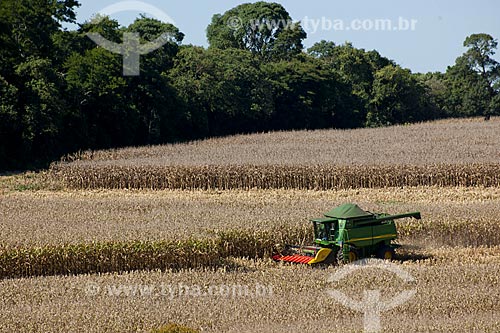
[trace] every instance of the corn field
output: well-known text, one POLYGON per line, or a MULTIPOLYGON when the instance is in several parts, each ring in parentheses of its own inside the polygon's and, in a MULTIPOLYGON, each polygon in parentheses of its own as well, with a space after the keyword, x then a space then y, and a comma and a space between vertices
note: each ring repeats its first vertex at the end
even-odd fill
POLYGON ((378 129, 361 129, 345 131, 334 130, 286 132, 237 136, 182 144, 91 152, 82 152, 53 165, 50 172, 53 178, 74 189, 181 189, 185 190, 202 189, 311 189, 315 190, 415 186, 500 186, 500 117, 490 122, 463 120, 429 123, 378 129))
POLYGON ((441 165, 419 166, 404 165, 390 166, 226 166, 177 167, 129 166, 71 165, 60 165, 52 168, 53 175, 64 182, 68 187, 76 189, 147 189, 158 190, 163 189, 204 190, 253 189, 306 189, 315 190, 417 186, 500 186, 500 164, 472 164, 470 165, 441 165))
POLYGON ((309 237, 312 231, 309 227, 293 230, 288 229, 286 235, 279 235, 284 230, 255 233, 234 231, 220 233, 214 239, 152 242, 138 241, 122 243, 118 242, 75 244, 55 246, 14 248, 0 251, 0 278, 14 278, 36 276, 90 274, 95 273, 122 272, 138 270, 155 270, 182 269, 206 267, 217 267, 223 265, 225 259, 232 257, 243 257, 256 259, 271 256, 273 252, 283 249, 274 241, 279 238, 287 243, 295 243, 309 237))
POLYGON ((0 176, 0 332, 327 332, 363 329, 363 314, 346 307, 327 295, 329 290, 337 289, 357 300, 364 298, 363 291, 379 289, 384 301, 412 287, 418 292, 408 302, 381 314, 383 332, 500 332, 500 156, 500 117, 488 122, 474 120, 453 120, 377 129, 307 131, 243 135, 182 144, 88 152, 80 152, 52 165, 48 173, 0 176), (310 220, 335 206, 350 202, 359 204, 365 210, 392 214, 420 210, 423 220, 397 220, 400 247, 393 263, 415 278, 408 284, 391 273, 368 269, 350 275, 345 280, 333 282, 329 279, 341 266, 312 267, 273 262, 269 257, 289 244, 310 245, 313 235, 310 220), (187 290, 195 285, 204 291, 213 286, 256 286, 268 287, 269 294, 190 294, 187 290), (166 292, 165 285, 179 289, 177 294, 166 292))

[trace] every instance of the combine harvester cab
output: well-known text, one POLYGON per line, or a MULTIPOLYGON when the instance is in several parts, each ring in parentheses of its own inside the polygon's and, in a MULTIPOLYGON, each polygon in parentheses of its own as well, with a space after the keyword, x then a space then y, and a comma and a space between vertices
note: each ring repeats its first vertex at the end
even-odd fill
POLYGON ((344 204, 324 214, 325 217, 311 220, 314 227, 314 245, 302 247, 298 246, 287 246, 284 252, 273 256, 273 260, 280 261, 313 265, 320 263, 324 264, 353 262, 359 259, 374 256, 383 259, 393 260, 395 248, 399 246, 391 242, 397 238, 397 230, 394 220, 409 217, 421 219, 421 214, 417 212, 394 215, 372 213, 363 210, 355 204, 344 204))

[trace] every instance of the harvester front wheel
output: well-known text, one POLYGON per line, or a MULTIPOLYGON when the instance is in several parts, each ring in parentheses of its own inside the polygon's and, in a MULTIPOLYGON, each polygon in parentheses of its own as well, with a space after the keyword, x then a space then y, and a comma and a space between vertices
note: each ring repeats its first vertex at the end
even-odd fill
POLYGON ((391 246, 384 245, 379 249, 377 257, 381 259, 388 260, 393 260, 395 255, 395 253, 394 248, 390 247, 391 246))
POLYGON ((337 254, 337 261, 339 265, 346 263, 351 263, 357 260, 358 260, 359 257, 357 252, 353 249, 352 249, 348 252, 347 257, 348 258, 344 258, 344 254, 342 250, 339 250, 337 254))

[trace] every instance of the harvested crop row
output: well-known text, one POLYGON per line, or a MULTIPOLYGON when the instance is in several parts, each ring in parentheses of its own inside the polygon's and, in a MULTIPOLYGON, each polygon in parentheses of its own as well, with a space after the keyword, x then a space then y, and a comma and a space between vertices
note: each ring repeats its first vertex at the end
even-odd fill
POLYGON ((273 165, 266 166, 250 165, 240 166, 236 165, 218 166, 152 166, 130 165, 109 165, 81 163, 58 164, 51 167, 51 173, 54 178, 63 181, 66 186, 76 189, 181 189, 186 190, 201 189, 205 190, 216 189, 220 190, 237 189, 297 189, 318 190, 364 188, 375 188, 413 186, 500 186, 500 164, 437 165, 353 166, 315 165, 307 166, 295 166, 273 165))

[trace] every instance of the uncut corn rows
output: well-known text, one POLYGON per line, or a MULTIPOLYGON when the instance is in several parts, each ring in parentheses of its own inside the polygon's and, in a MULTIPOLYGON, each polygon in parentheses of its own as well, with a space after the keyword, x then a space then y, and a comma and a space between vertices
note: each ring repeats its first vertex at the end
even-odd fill
POLYGON ((85 164, 57 164, 52 167, 51 172, 54 177, 63 181, 68 187, 82 189, 108 188, 113 189, 233 189, 312 189, 316 190, 413 186, 500 186, 500 164, 438 165, 351 166, 330 166, 326 165, 306 166, 255 166, 249 165, 229 166, 157 166, 85 164))
MULTIPOLYGON (((216 239, 192 240, 173 242, 164 241, 160 242, 111 242, 67 245, 57 246, 31 247, 8 249, 0 251, 0 278, 11 278, 33 276, 119 272, 139 270, 172 269, 181 269, 203 267, 214 267, 222 264, 222 259, 230 257, 238 257, 261 258, 269 255, 276 250, 276 232, 262 232, 248 233, 236 231, 220 232, 216 239)), ((307 228, 296 228, 281 236, 281 241, 295 243, 310 235, 311 231, 307 228)))
MULTIPOLYGON (((224 259, 231 257, 266 258, 288 244, 308 245, 312 234, 310 226, 277 229, 254 231, 230 230, 218 233, 216 238, 194 239, 179 241, 141 241, 119 242, 98 242, 79 244, 57 245, 49 245, 41 247, 19 247, 0 250, 0 279, 33 276, 119 272, 139 270, 174 269, 182 269, 204 267, 218 267, 224 264, 224 259)), ((482 224, 471 230, 466 223, 452 224, 434 223, 430 221, 416 226, 402 224, 400 228, 401 239, 413 242, 417 239, 427 242, 451 245, 482 246, 499 246, 498 225, 482 224)), ((403 258, 412 260, 421 256, 407 253, 403 258)))

